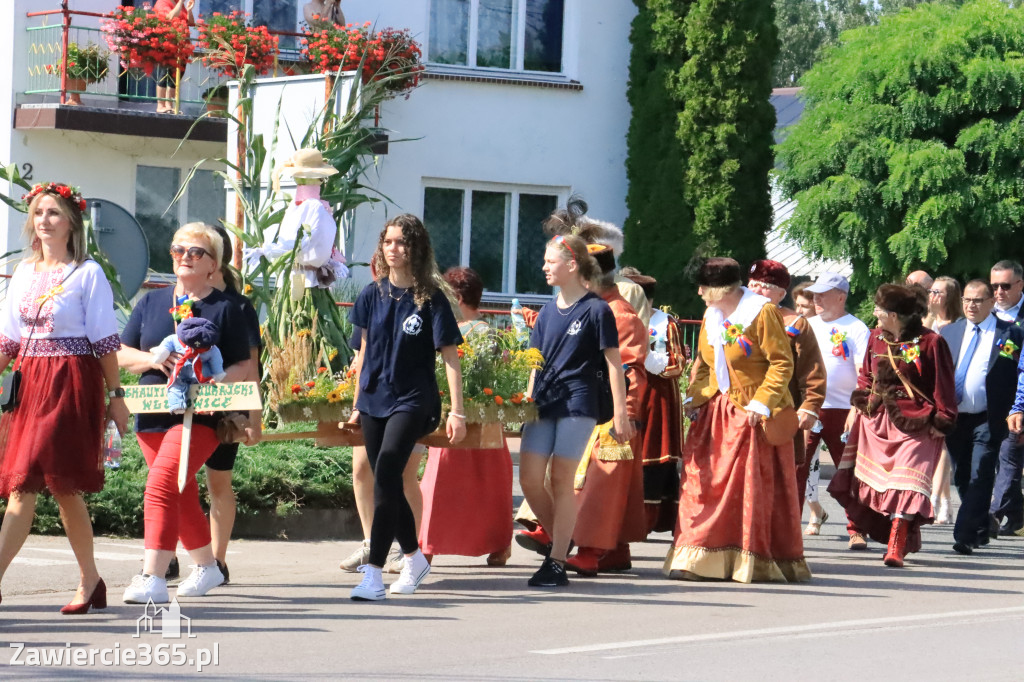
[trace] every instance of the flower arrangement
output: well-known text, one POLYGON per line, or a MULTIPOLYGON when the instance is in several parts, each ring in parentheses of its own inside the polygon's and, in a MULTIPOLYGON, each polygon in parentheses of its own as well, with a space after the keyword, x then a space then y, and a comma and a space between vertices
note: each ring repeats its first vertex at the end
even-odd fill
POLYGON ((34 198, 38 195, 46 192, 56 194, 69 201, 81 211, 85 211, 87 206, 80 189, 76 187, 58 183, 48 182, 35 184, 30 191, 22 196, 22 200, 27 204, 30 204, 34 198))
POLYGON ((271 35, 265 26, 254 26, 246 14, 238 11, 234 11, 226 15, 216 12, 207 19, 198 21, 199 42, 204 51, 199 58, 204 64, 230 78, 238 78, 243 67, 248 64, 253 66, 257 74, 262 75, 268 73, 273 66, 278 50, 278 37, 271 35))
POLYGON ((830 331, 830 340, 833 345, 832 351, 832 355, 836 357, 840 357, 845 360, 850 356, 849 346, 846 340, 847 336, 847 332, 840 332, 837 328, 833 327, 830 331))
POLYGON ((303 54, 316 70, 326 73, 337 71, 360 71, 362 83, 381 82, 387 91, 400 94, 412 89, 419 83, 420 74, 423 69, 421 48, 407 29, 386 28, 372 35, 369 31, 369 24, 340 26, 323 23, 307 30, 306 37, 301 40, 303 54))
POLYGON ((313 66, 316 70, 326 73, 337 71, 352 71, 358 69, 366 46, 369 30, 369 23, 361 25, 351 24, 343 26, 325 24, 308 30, 305 37, 300 40, 303 55, 313 66))
POLYGON ((197 299, 187 296, 175 300, 176 305, 168 310, 176 324, 188 318, 189 319, 194 317, 193 306, 197 299))
POLYGON ((723 340, 727 346, 738 344, 746 356, 750 356, 752 352, 752 347, 749 341, 744 334, 744 325, 731 323, 727 319, 724 323, 724 328, 722 334, 723 340))
POLYGON ((900 348, 901 352, 901 358, 905 363, 914 365, 920 372, 921 367, 920 352, 920 347, 916 338, 913 342, 901 344, 900 348))
POLYGON ((348 419, 352 410, 355 388, 355 371, 351 368, 332 374, 328 367, 315 364, 314 342, 315 328, 301 330, 278 346, 272 345, 270 351, 268 394, 270 405, 283 421, 339 421, 348 419))
POLYGON ((103 80, 108 74, 108 68, 109 52, 104 51, 97 45, 90 43, 83 48, 76 43, 72 42, 68 44, 66 59, 62 59, 54 64, 49 64, 45 66, 46 73, 59 75, 66 65, 66 75, 69 80, 81 80, 87 83, 93 83, 103 80))
MULTIPOLYGON (((525 396, 531 372, 542 368, 544 360, 538 349, 521 349, 517 332, 513 329, 501 330, 490 330, 486 333, 470 334, 458 350, 462 372, 464 408, 468 423, 484 423, 488 422, 519 423, 536 420, 537 412, 533 400, 525 396)), ((447 387, 447 377, 443 360, 438 356, 435 372, 445 411, 451 410, 447 387)))
POLYGON ((189 28, 185 17, 169 19, 158 16, 142 8, 120 6, 114 10, 110 19, 101 23, 109 48, 119 55, 122 62, 129 68, 140 68, 150 76, 155 66, 163 66, 173 70, 183 71, 191 59, 194 49, 190 39, 189 28))

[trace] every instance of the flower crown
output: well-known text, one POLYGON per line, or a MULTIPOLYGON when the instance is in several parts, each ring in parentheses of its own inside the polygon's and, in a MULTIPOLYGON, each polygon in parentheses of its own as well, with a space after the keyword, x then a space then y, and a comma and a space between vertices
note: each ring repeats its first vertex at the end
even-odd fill
POLYGON ((72 205, 78 208, 80 212, 84 212, 87 206, 79 188, 59 183, 48 182, 34 185, 30 192, 22 196, 23 200, 29 203, 38 195, 45 193, 49 193, 62 197, 72 205))

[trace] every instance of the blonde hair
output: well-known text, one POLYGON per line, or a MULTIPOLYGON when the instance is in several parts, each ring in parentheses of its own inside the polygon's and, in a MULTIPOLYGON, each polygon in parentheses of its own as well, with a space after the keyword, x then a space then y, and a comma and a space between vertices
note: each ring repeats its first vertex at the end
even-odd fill
POLYGON ((74 263, 79 265, 89 258, 85 230, 81 211, 68 200, 53 192, 44 191, 34 197, 29 205, 27 218, 22 233, 23 241, 29 244, 32 253, 25 258, 25 262, 35 262, 42 259, 42 249, 41 244, 35 233, 34 215, 39 202, 45 197, 51 197, 55 199, 59 214, 69 221, 71 228, 68 239, 67 247, 74 263))
POLYGON ((713 286, 704 286, 702 297, 706 302, 711 303, 717 302, 721 300, 726 296, 736 291, 741 286, 740 283, 728 284, 730 285, 711 287, 713 286))
POLYGON ((589 252, 587 248, 587 242, 579 236, 567 234, 565 235, 557 235, 547 242, 547 247, 555 250, 567 261, 575 261, 577 265, 577 272, 588 285, 596 285, 602 274, 596 260, 589 252))
POLYGON ((194 240, 204 240, 207 244, 208 250, 220 270, 223 260, 223 243, 221 235, 212 227, 206 223, 198 222, 192 222, 181 226, 174 234, 172 238, 172 244, 177 242, 179 238, 183 237, 190 238, 194 240))

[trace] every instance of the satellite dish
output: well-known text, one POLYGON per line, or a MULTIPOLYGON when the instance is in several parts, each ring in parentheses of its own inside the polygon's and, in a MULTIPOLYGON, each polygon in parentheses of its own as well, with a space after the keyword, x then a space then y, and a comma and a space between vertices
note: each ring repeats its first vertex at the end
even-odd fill
POLYGON ((149 266, 149 247, 144 231, 137 221, 127 210, 109 200, 88 198, 86 202, 93 230, 99 246, 116 270, 125 297, 132 298, 146 279, 149 266))

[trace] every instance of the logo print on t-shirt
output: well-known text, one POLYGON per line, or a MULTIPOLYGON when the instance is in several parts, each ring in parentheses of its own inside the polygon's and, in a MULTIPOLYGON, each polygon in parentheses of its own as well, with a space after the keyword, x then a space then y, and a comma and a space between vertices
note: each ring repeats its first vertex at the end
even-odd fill
POLYGON ((577 335, 582 329, 582 322, 579 318, 571 323, 566 333, 573 336, 577 335))
POLYGON ((402 328, 405 333, 413 336, 418 335, 422 328, 422 320, 418 314, 414 313, 405 319, 402 328))

